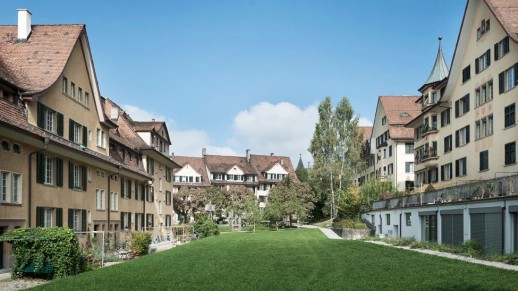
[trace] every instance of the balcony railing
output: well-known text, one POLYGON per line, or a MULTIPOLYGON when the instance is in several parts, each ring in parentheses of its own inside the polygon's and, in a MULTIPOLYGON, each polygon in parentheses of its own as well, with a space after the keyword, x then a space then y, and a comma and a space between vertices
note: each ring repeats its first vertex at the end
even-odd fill
POLYGON ((417 150, 415 153, 415 163, 418 164, 426 161, 431 159, 435 159, 438 158, 437 151, 437 149, 432 147, 429 148, 424 150, 417 150))
POLYGON ((458 183, 465 183, 457 185, 427 192, 384 200, 376 201, 372 203, 372 210, 407 207, 443 203, 449 203, 465 201, 472 201, 482 199, 489 199, 508 196, 518 195, 518 174, 510 176, 486 180, 464 181, 458 183))

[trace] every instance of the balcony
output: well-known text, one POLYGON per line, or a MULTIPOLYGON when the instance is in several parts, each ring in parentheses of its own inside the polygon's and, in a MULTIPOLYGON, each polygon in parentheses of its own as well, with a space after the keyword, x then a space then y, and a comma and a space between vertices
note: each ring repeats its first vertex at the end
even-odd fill
POLYGON ((427 147, 425 146, 424 148, 420 148, 415 151, 415 161, 414 159, 415 164, 418 164, 426 162, 432 160, 436 160, 439 158, 437 154, 437 148, 431 147, 427 147))
POLYGON ((386 147, 388 145, 387 141, 382 141, 384 142, 378 143, 376 148, 379 149, 383 147, 386 147))
POLYGON ((505 177, 486 180, 479 180, 467 181, 462 184, 422 193, 372 202, 372 210, 399 208, 435 204, 454 203, 458 202, 494 199, 499 199, 505 197, 518 195, 518 175, 514 175, 505 177))

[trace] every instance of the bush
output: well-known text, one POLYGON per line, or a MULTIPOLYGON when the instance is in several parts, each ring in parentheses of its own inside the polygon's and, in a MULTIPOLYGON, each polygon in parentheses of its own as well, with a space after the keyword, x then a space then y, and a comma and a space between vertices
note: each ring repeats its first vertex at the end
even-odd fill
POLYGON ((482 244, 476 240, 466 240, 468 241, 464 241, 462 245, 461 244, 462 252, 472 257, 479 257, 483 255, 484 253, 484 248, 482 244))
POLYGON ((214 235, 218 235, 220 234, 219 229, 217 224, 216 224, 205 215, 201 214, 196 216, 196 220, 194 226, 194 231, 198 233, 200 238, 203 238, 208 237, 214 235))
POLYGON ((332 226, 333 228, 344 229, 346 228, 351 229, 369 229, 366 224, 359 220, 351 219, 347 219, 343 220, 334 222, 332 226))
POLYGON ((148 254, 150 243, 151 245, 151 235, 148 233, 138 232, 133 234, 133 236, 131 244, 131 250, 140 256, 148 254))
POLYGON ((0 240, 12 244, 13 254, 15 258, 12 270, 13 277, 20 276, 23 269, 33 263, 37 268, 42 267, 47 264, 52 264, 54 268, 54 275, 60 277, 74 275, 84 271, 87 265, 84 261, 85 257, 81 254, 78 240, 75 233, 71 229, 62 227, 46 228, 21 228, 11 230, 0 236, 0 240))

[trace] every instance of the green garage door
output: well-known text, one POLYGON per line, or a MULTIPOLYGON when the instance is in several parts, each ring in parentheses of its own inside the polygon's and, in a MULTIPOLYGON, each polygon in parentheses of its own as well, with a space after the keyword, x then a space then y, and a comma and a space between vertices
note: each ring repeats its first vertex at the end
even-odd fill
POLYGON ((487 208, 482 208, 470 209, 471 221, 471 238, 480 242, 484 246, 485 254, 501 254, 503 249, 502 213, 502 207, 489 207, 487 208))
POLYGON ((462 209, 458 211, 441 211, 441 232, 442 238, 441 240, 442 244, 457 245, 463 244, 464 236, 464 229, 462 209))

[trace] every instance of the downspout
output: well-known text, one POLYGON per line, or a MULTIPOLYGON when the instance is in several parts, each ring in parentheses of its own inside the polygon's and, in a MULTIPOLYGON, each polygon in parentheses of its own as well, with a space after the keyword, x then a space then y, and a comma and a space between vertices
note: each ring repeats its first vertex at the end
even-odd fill
POLYGON ((46 150, 50 141, 49 137, 45 137, 43 141, 44 143, 44 147, 40 149, 29 154, 29 175, 28 196, 28 227, 30 228, 32 224, 31 222, 32 218, 32 211, 31 213, 32 207, 32 179, 31 175, 32 171, 32 158, 34 154, 40 153, 46 150))
MULTIPOLYGON (((111 221, 111 215, 110 217, 111 211, 111 179, 112 177, 116 177, 116 173, 111 173, 113 174, 108 175, 108 192, 107 214, 107 225, 108 235, 110 231, 111 221)), ((120 165, 118 165, 118 170, 117 174, 119 174, 122 166, 120 165)))
POLYGON ((399 225, 399 238, 402 238, 402 210, 400 210, 399 225))

